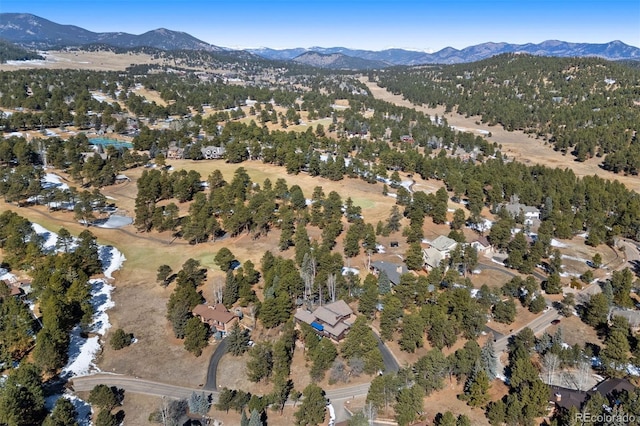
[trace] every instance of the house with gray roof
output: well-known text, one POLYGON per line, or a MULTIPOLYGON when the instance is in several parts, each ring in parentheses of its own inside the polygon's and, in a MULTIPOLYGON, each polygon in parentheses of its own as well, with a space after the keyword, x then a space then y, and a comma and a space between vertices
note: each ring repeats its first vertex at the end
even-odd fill
POLYGON ((399 284, 401 275, 408 272, 408 268, 403 264, 398 264, 390 262, 378 261, 371 262, 371 269, 375 275, 379 275, 383 270, 393 286, 399 284))
POLYGON ((312 312, 304 308, 299 308, 294 315, 295 320, 300 323, 305 323, 309 325, 320 335, 331 339, 336 342, 340 342, 349 330, 352 324, 351 319, 353 312, 346 302, 339 300, 338 301, 318 307, 312 312))
POLYGON ((449 258, 451 251, 457 247, 458 243, 454 240, 446 236, 441 235, 429 243, 430 247, 422 249, 424 269, 429 270, 438 267, 443 260, 449 258))

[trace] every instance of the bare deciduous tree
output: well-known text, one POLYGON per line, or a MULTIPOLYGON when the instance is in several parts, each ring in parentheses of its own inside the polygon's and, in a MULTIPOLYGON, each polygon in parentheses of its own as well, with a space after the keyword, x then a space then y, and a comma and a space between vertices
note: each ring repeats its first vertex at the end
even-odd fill
POLYGON ((543 365, 547 374, 547 384, 552 385, 555 372, 558 367, 559 363, 559 357, 553 353, 549 352, 544 355, 543 361, 543 365))
POLYGON ((331 302, 335 302, 336 300, 336 276, 335 274, 331 274, 329 275, 328 275, 326 284, 328 289, 329 299, 330 297, 331 302))

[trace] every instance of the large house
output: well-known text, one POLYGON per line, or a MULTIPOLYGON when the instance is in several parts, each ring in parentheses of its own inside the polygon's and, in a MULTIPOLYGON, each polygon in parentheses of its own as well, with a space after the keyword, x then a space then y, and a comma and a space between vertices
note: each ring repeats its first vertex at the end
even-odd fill
POLYGON ((204 323, 208 324, 212 331, 220 331, 224 336, 238 321, 238 317, 227 309, 223 304, 219 303, 213 306, 202 304, 197 305, 192 311, 193 315, 199 318, 204 323))
POLYGON ((336 342, 340 342, 349 330, 351 326, 351 319, 353 312, 344 300, 338 300, 338 301, 325 305, 319 307, 312 312, 304 308, 299 308, 294 316, 296 321, 310 325, 319 335, 329 338, 336 342))
POLYGON ((441 261, 448 258, 452 250, 459 244, 454 240, 448 237, 441 235, 429 243, 430 247, 423 249, 423 261, 425 269, 430 270, 439 266, 441 261))

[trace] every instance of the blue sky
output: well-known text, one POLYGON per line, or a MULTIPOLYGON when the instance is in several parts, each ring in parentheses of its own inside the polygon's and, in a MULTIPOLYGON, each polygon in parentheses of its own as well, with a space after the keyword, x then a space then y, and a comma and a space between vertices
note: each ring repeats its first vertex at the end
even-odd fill
POLYGON ((260 47, 284 48, 321 46, 326 47, 342 46, 352 48, 379 50, 394 47, 428 51, 436 51, 448 46, 458 49, 485 42, 534 43, 552 39, 574 42, 604 43, 616 39, 640 48, 640 0, 496 0, 492 1, 446 0, 227 0, 0 0, 0 12, 20 12, 31 13, 58 23, 75 25, 97 32, 120 31, 138 34, 160 27, 186 32, 202 40, 218 46, 237 48, 260 47))

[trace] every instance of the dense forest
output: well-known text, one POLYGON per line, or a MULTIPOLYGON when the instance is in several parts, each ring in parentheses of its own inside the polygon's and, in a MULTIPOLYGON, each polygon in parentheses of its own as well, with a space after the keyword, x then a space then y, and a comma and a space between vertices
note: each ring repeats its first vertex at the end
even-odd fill
POLYGON ((552 58, 518 54, 505 54, 474 63, 435 67, 399 68, 369 74, 378 84, 414 102, 431 106, 443 105, 449 113, 454 110, 467 116, 478 116, 483 123, 502 126, 508 131, 521 130, 549 141, 556 150, 572 154, 579 161, 594 157, 603 157, 601 166, 610 171, 638 174, 640 157, 636 132, 640 121, 639 92, 640 73, 637 68, 594 58, 552 58))

